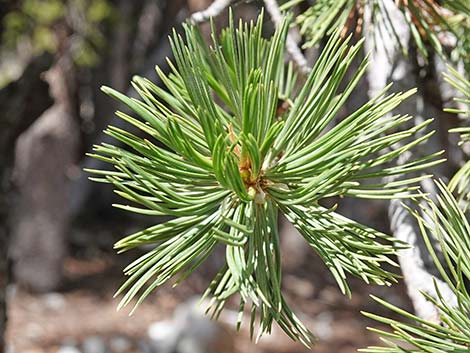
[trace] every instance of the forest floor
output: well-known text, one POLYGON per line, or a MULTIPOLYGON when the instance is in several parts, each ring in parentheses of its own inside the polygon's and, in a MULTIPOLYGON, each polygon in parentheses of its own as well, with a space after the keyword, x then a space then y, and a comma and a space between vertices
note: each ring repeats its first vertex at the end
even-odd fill
MULTIPOLYGON (((209 279, 204 270, 193 275, 185 283, 173 289, 169 286, 161 288, 151 295, 132 316, 128 316, 129 310, 115 311, 119 299, 113 299, 112 295, 124 278, 121 271, 129 257, 104 254, 88 260, 73 258, 67 259, 64 270, 67 281, 61 291, 34 296, 21 289, 12 289, 9 311, 8 341, 13 353, 44 353, 69 352, 99 353, 97 340, 107 347, 100 350, 107 353, 142 352, 159 352, 150 346, 147 334, 149 325, 154 322, 169 319, 178 305, 203 291, 209 279)), ((306 324, 320 339, 313 352, 320 353, 351 353, 360 348, 380 343, 377 336, 365 329, 376 324, 360 314, 361 310, 387 315, 392 314, 371 300, 368 294, 375 294, 399 306, 409 309, 410 305, 401 283, 390 287, 370 287, 355 279, 351 279, 352 299, 342 296, 322 262, 310 251, 299 263, 295 255, 285 259, 283 285, 288 301, 306 324)), ((257 345, 251 342, 246 328, 237 333, 230 327, 229 329, 236 342, 235 353, 295 353, 308 352, 300 344, 291 342, 280 330, 274 330, 272 337, 263 337, 257 345)))

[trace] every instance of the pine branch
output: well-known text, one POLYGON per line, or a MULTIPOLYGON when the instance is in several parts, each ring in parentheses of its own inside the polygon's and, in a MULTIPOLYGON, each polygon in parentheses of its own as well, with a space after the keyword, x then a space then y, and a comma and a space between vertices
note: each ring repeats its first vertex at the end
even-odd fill
MULTIPOLYGON (((416 316, 427 319, 435 319, 437 315, 437 308, 420 293, 424 292, 436 298, 436 293, 432 279, 432 262, 427 254, 427 250, 419 235, 419 229, 416 221, 409 213, 406 207, 412 207, 413 203, 411 200, 390 200, 388 211, 391 231, 398 241, 409 243, 410 249, 403 249, 398 252, 398 259, 408 295, 412 302, 416 316)), ((384 33, 381 39, 382 43, 372 50, 376 44, 374 34, 368 33, 365 38, 367 50, 371 50, 372 60, 375 64, 368 69, 369 86, 369 94, 374 95, 383 88, 392 76, 401 87, 411 87, 418 84, 413 78, 413 69, 411 64, 401 57, 400 53, 389 34, 384 33)), ((401 17, 399 9, 391 2, 386 4, 390 19, 394 21, 396 33, 406 42, 410 39, 409 27, 401 17)), ((420 151, 409 151, 400 155, 396 162, 399 165, 405 165, 417 158, 420 151)), ((423 111, 416 111, 416 99, 409 102, 407 110, 412 110, 417 115, 412 122, 417 126, 422 120, 423 111)), ((429 154, 431 149, 428 142, 421 150, 421 155, 429 154)), ((442 291, 452 294, 448 287, 441 280, 439 284, 442 291)), ((386 178, 386 182, 395 182, 396 176, 391 176, 386 178)), ((382 21, 378 21, 374 24, 378 27, 383 26, 382 21)), ((371 25, 366 22, 366 26, 371 25)))
MULTIPOLYGON (((407 293, 413 304, 414 310, 417 317, 434 322, 439 321, 439 312, 433 301, 428 301, 427 296, 437 299, 440 292, 446 299, 447 303, 454 305, 457 303, 456 297, 449 286, 440 279, 433 276, 424 260, 428 256, 424 253, 426 246, 422 243, 419 233, 419 228, 416 221, 409 211, 409 207, 412 206, 409 201, 404 203, 399 200, 391 200, 389 208, 389 212, 390 226, 394 236, 398 241, 405 242, 413 246, 411 248, 400 250, 398 254, 398 258, 404 281, 407 289, 407 293)), ((398 161, 399 164, 404 164, 411 158, 410 154, 403 154, 398 161)))
POLYGON ((254 25, 241 22, 236 27, 231 15, 229 26, 218 35, 213 25, 213 44, 208 46, 197 28, 190 24, 184 25, 185 39, 175 32, 170 41, 175 61, 170 63, 171 74, 156 69, 166 89, 160 88, 147 79, 135 76, 133 83, 142 100, 130 98, 110 88, 102 90, 130 108, 138 118, 119 112, 119 117, 142 131, 148 138, 142 138, 117 127, 109 127, 105 132, 128 147, 124 148, 107 144, 96 146, 94 157, 113 165, 116 170, 90 170, 96 181, 113 184, 126 203, 116 206, 125 210, 142 214, 172 216, 171 220, 128 236, 115 244, 118 251, 126 251, 139 246, 153 244, 154 248, 124 269, 129 278, 117 292, 124 293, 120 307, 130 304, 135 298, 137 306, 155 288, 171 280, 178 284, 193 272, 220 243, 226 246, 226 263, 205 293, 212 298, 212 314, 217 317, 228 298, 237 293, 241 297, 240 310, 249 305, 252 315, 250 330, 259 327, 257 336, 270 332, 272 323, 276 321, 290 337, 310 346, 315 339, 286 303, 281 290, 282 279, 277 215, 280 209, 325 262, 343 293, 350 294, 347 273, 357 276, 367 282, 387 285, 395 281, 396 275, 381 268, 383 263, 395 264, 388 257, 407 245, 393 242, 390 236, 348 219, 321 205, 322 200, 333 196, 384 199, 419 197, 416 186, 425 176, 416 178, 406 175, 440 162, 436 153, 400 166, 390 166, 393 160, 425 141, 431 133, 416 134, 426 129, 430 120, 408 129, 399 130, 411 117, 388 114, 415 91, 387 95, 387 88, 335 126, 331 124, 365 72, 368 60, 363 61, 343 91, 339 87, 362 44, 351 46, 337 34, 330 39, 305 81, 298 79, 292 63, 285 64, 285 50, 290 18, 286 17, 269 40, 262 37, 262 15, 254 25), (391 183, 377 181, 393 175, 402 176, 391 183), (402 146, 394 151, 389 148, 398 143, 402 146))
POLYGON ((437 182, 438 194, 436 203, 429 199, 422 205, 420 211, 411 211, 418 222, 420 230, 439 273, 456 297, 456 302, 440 291, 439 283, 434 279, 435 290, 437 294, 436 298, 424 293, 424 298, 429 301, 437 308, 439 316, 432 320, 426 320, 416 315, 407 312, 381 299, 372 297, 379 303, 403 317, 403 320, 395 320, 368 313, 363 313, 368 317, 391 327, 392 332, 374 329, 372 331, 382 335, 382 339, 386 347, 370 347, 360 351, 373 353, 378 352, 467 352, 470 344, 470 294, 466 287, 466 282, 470 277, 470 244, 468 240, 470 226, 456 199, 452 195, 449 189, 441 182, 437 182), (444 261, 440 260, 431 242, 431 235, 437 237, 444 256, 444 261))
MULTIPOLYGON (((298 16, 296 20, 300 27, 300 33, 308 38, 303 47, 311 47, 319 43, 322 38, 331 34, 338 28, 342 29, 342 35, 345 36, 349 33, 361 34, 376 31, 380 37, 389 36, 393 38, 394 44, 406 54, 407 43, 398 35, 393 19, 390 15, 390 2, 383 0, 318 0, 303 13, 298 16), (369 25, 365 26, 366 21, 369 25)), ((443 47, 441 40, 450 34, 457 38, 466 38, 458 35, 461 30, 454 22, 458 21, 463 26, 458 16, 468 16, 468 6, 465 1, 445 2, 442 6, 436 0, 396 0, 393 6, 398 9, 409 27, 411 35, 421 55, 426 59, 429 54, 428 46, 432 47, 439 54, 444 55, 443 47)), ((291 0, 284 5, 283 9, 291 8, 301 2, 301 0, 291 0)))
MULTIPOLYGON (((455 133, 459 133, 461 137, 460 145, 470 142, 470 127, 467 125, 470 118, 470 81, 468 80, 456 70, 448 65, 449 73, 444 73, 445 80, 457 90, 461 95, 461 97, 453 98, 458 107, 446 109, 447 112, 459 114, 465 124, 464 126, 452 129, 448 132, 455 133)), ((468 160, 454 176, 449 183, 449 188, 453 193, 454 191, 459 195, 458 200, 465 205, 465 210, 468 206, 468 202, 470 198, 470 163, 468 160)))
MULTIPOLYGON (((305 74, 309 73, 311 70, 305 57, 300 49, 297 44, 295 37, 298 36, 298 32, 295 28, 291 28, 287 36, 286 43, 286 48, 292 59, 296 64, 301 71, 305 74)), ((265 7, 275 25, 277 26, 281 25, 283 20, 283 16, 280 11, 279 6, 276 0, 264 0, 265 7)))
MULTIPOLYGON (((470 226, 465 212, 468 202, 462 202, 468 195, 468 161, 451 181, 448 188, 442 181, 436 182, 436 202, 427 197, 420 203, 418 212, 409 210, 405 217, 414 217, 441 280, 426 273, 417 272, 415 281, 423 287, 420 298, 415 295, 412 300, 423 304, 420 308, 428 311, 418 311, 416 315, 409 313, 378 298, 374 298, 376 301, 410 321, 394 320, 368 313, 363 313, 368 317, 390 326, 393 332, 371 329, 382 336, 385 347, 370 347, 361 351, 368 352, 467 352, 470 344, 470 296, 466 284, 470 278, 470 244, 468 237, 470 226), (457 191, 457 199, 453 196, 452 191, 457 191), (433 239, 438 239, 438 247, 434 244, 433 239), (438 254, 437 250, 442 250, 442 256, 438 254), (433 288, 428 287, 432 284, 433 288)), ((457 103, 469 104, 470 83, 453 68, 449 67, 450 74, 444 73, 445 80, 462 93, 464 99, 457 99, 457 103)), ((447 109, 451 112, 468 114, 467 109, 447 109)), ((463 134, 463 140, 467 138, 468 128, 455 129, 463 134)), ((396 222, 402 227, 404 223, 396 222)))

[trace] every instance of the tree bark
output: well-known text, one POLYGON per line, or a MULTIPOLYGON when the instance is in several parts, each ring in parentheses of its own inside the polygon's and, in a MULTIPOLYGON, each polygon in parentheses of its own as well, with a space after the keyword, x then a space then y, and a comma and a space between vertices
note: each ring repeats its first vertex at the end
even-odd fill
POLYGON ((3 113, 0 117, 0 161, 0 353, 5 352, 5 345, 4 334, 6 329, 7 313, 6 291, 9 280, 9 256, 8 252, 10 240, 10 230, 9 223, 12 194, 11 173, 13 166, 14 145, 16 139, 52 102, 48 94, 48 85, 40 77, 41 73, 49 67, 51 61, 49 56, 43 56, 33 60, 26 69, 23 75, 19 80, 8 85, 0 91, 0 103, 3 113))
MULTIPOLYGON (((371 59, 373 64, 368 67, 369 97, 376 96, 390 81, 394 81, 393 92, 405 91, 418 86, 418 93, 404 102, 394 110, 393 114, 409 114, 414 116, 413 124, 417 124, 429 117, 440 117, 429 127, 440 132, 440 136, 433 136, 423 145, 399 156, 397 163, 402 164, 440 150, 447 144, 446 139, 447 131, 442 129, 441 120, 445 119, 442 115, 442 107, 437 107, 433 104, 443 104, 438 90, 428 98, 433 90, 429 75, 423 75, 423 68, 419 67, 417 60, 418 55, 411 39, 409 28, 398 9, 391 3, 385 3, 397 32, 403 43, 407 43, 411 58, 404 58, 401 52, 396 46, 393 36, 385 36, 386 30, 380 39, 366 35, 365 47, 372 51, 371 59), (374 51, 374 40, 378 41, 374 51)), ((440 279, 438 271, 421 236, 419 228, 415 219, 403 206, 403 202, 413 209, 413 203, 409 201, 397 200, 391 200, 388 211, 391 231, 396 239, 407 243, 413 247, 409 249, 399 250, 398 259, 408 294, 412 302, 416 315, 426 320, 439 321, 438 309, 422 295, 422 291, 437 299, 437 294, 433 279, 436 278, 436 284, 449 305, 454 306, 457 302, 456 297, 447 284, 440 279)), ((433 172, 438 175, 444 175, 443 166, 437 166, 433 172)), ((433 241, 437 251, 439 251, 438 241, 433 241)), ((430 67, 432 62, 428 64, 427 71, 431 73, 430 67)), ((388 178, 390 183, 395 178, 388 178)))
POLYGON ((61 282, 63 258, 66 254, 67 244, 65 236, 69 225, 70 215, 70 191, 71 183, 70 176, 73 170, 79 144, 79 129, 75 120, 73 95, 75 91, 74 83, 74 67, 68 56, 62 56, 45 75, 50 87, 50 91, 55 103, 42 114, 28 130, 20 136, 17 142, 15 157, 15 182, 21 194, 14 209, 14 219, 15 225, 12 248, 13 272, 17 283, 31 290, 43 292, 57 289, 61 282))

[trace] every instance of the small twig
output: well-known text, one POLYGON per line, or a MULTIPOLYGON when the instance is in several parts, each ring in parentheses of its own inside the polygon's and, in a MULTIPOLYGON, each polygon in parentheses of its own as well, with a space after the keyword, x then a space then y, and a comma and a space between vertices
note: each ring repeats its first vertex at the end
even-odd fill
POLYGON ((418 317, 434 322, 440 322, 438 310, 431 301, 428 301, 422 292, 427 293, 437 300, 436 286, 448 305, 453 306, 457 306, 457 299, 448 284, 429 273, 422 258, 426 255, 421 252, 423 247, 418 244, 420 243, 418 232, 415 228, 415 221, 408 211, 401 205, 399 200, 392 200, 389 209, 389 215, 392 226, 392 230, 395 238, 406 242, 412 246, 412 248, 399 251, 398 257, 401 269, 403 273, 408 295, 412 301, 415 312, 418 317))
POLYGON ((208 21, 211 17, 215 17, 221 14, 223 10, 225 10, 230 4, 232 0, 214 0, 206 9, 196 12, 192 14, 190 19, 193 24, 197 24, 202 23, 208 21))
MULTIPOLYGON (((394 236, 397 240, 407 242, 412 248, 400 250, 398 254, 398 258, 406 286, 408 295, 412 301, 415 312, 418 317, 435 322, 439 322, 439 311, 431 301, 428 301, 422 292, 429 294, 434 298, 439 299, 435 288, 437 287, 445 302, 451 306, 457 306, 457 299, 449 285, 440 279, 428 269, 427 249, 420 235, 420 231, 415 219, 403 205, 403 203, 407 203, 411 206, 410 202, 405 202, 395 199, 390 202, 389 211, 390 226, 394 236)), ((408 151, 400 156, 397 162, 400 166, 413 158, 413 154, 408 151)), ((390 178, 391 181, 397 178, 390 178)))
MULTIPOLYGON (((286 41, 286 48, 292 59, 298 67, 303 73, 309 73, 311 70, 305 57, 298 46, 295 38, 298 37, 298 33, 295 33, 295 29, 290 29, 286 41)), ((191 21, 194 25, 208 21, 212 17, 220 15, 222 11, 228 7, 232 0, 214 0, 206 9, 193 13, 191 17, 191 21)), ((276 0, 264 0, 265 6, 275 26, 279 26, 282 23, 283 17, 276 0)))
MULTIPOLYGON (((391 231, 397 240, 406 242, 413 247, 398 251, 398 259, 408 294, 412 302, 416 315, 424 319, 435 321, 439 321, 439 312, 435 305, 423 296, 422 291, 437 299, 436 285, 448 304, 452 306, 457 303, 456 297, 449 286, 439 278, 427 248, 423 240, 416 220, 403 205, 413 206, 412 202, 394 199, 390 203, 388 211, 391 231)), ((371 61, 375 64, 368 67, 369 96, 376 96, 385 86, 391 77, 402 90, 418 85, 409 62, 404 60, 390 35, 381 38, 383 42, 374 49, 374 37, 366 34, 365 48, 372 51, 371 61)), ((410 37, 410 31, 399 10, 391 3, 384 3, 390 16, 394 23, 395 29, 404 43, 408 42, 410 37)), ((424 105, 418 96, 413 99, 408 99, 400 109, 406 109, 407 114, 414 111, 415 124, 420 124, 422 115, 428 115, 422 111, 424 105)), ((408 151, 401 154, 397 161, 397 165, 402 165, 413 159, 419 158, 416 151, 408 151)), ((431 152, 439 149, 426 145, 423 154, 427 155, 431 152)), ((388 183, 397 180, 400 176, 392 176, 386 179, 388 183)), ((370 26, 370 13, 365 18, 370 26)), ((384 26, 379 21, 375 26, 384 26)), ((399 108, 393 113, 402 113, 399 108)))
MULTIPOLYGON (((291 28, 287 36, 286 43, 286 48, 292 59, 301 71, 306 74, 310 72, 311 68, 308 63, 305 57, 297 44, 295 38, 298 37, 298 33, 296 33, 296 29, 291 28)), ((265 7, 275 25, 278 26, 283 22, 283 16, 276 0, 264 0, 265 7)))

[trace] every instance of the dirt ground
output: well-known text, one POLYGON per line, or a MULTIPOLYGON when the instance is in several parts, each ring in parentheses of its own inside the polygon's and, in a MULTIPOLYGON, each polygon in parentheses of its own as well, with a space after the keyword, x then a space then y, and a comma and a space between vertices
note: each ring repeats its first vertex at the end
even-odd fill
MULTIPOLYGON (((175 307, 180 303, 202 292, 208 284, 207 274, 201 271, 189 278, 184 285, 175 288, 165 287, 158 290, 148 298, 132 316, 128 316, 129 310, 115 311, 119 299, 113 299, 113 293, 124 279, 121 270, 132 257, 103 254, 91 259, 68 258, 65 265, 66 283, 60 292, 37 295, 28 294, 25 290, 12 288, 10 295, 9 318, 7 337, 12 352, 30 353, 57 352, 65 345, 78 345, 89 337, 98 337, 109 345, 119 339, 128 343, 118 350, 124 352, 153 352, 146 346, 148 326, 153 322, 170 318, 175 307)), ((308 326, 320 338, 313 351, 319 353, 349 353, 379 342, 377 336, 366 330, 366 326, 377 326, 361 315, 360 310, 389 315, 388 311, 371 301, 368 294, 375 294, 405 308, 410 305, 401 284, 390 287, 370 287, 355 279, 351 279, 352 299, 342 296, 331 277, 317 257, 310 250, 300 263, 295 255, 286 258, 283 284, 288 301, 308 326)), ((308 352, 300 344, 292 342, 277 328, 271 337, 265 337, 257 344, 250 341, 248 332, 243 329, 238 333, 230 327, 235 343, 235 352, 240 353, 293 353, 308 352)), ((115 352, 112 348, 106 352, 115 352)))

